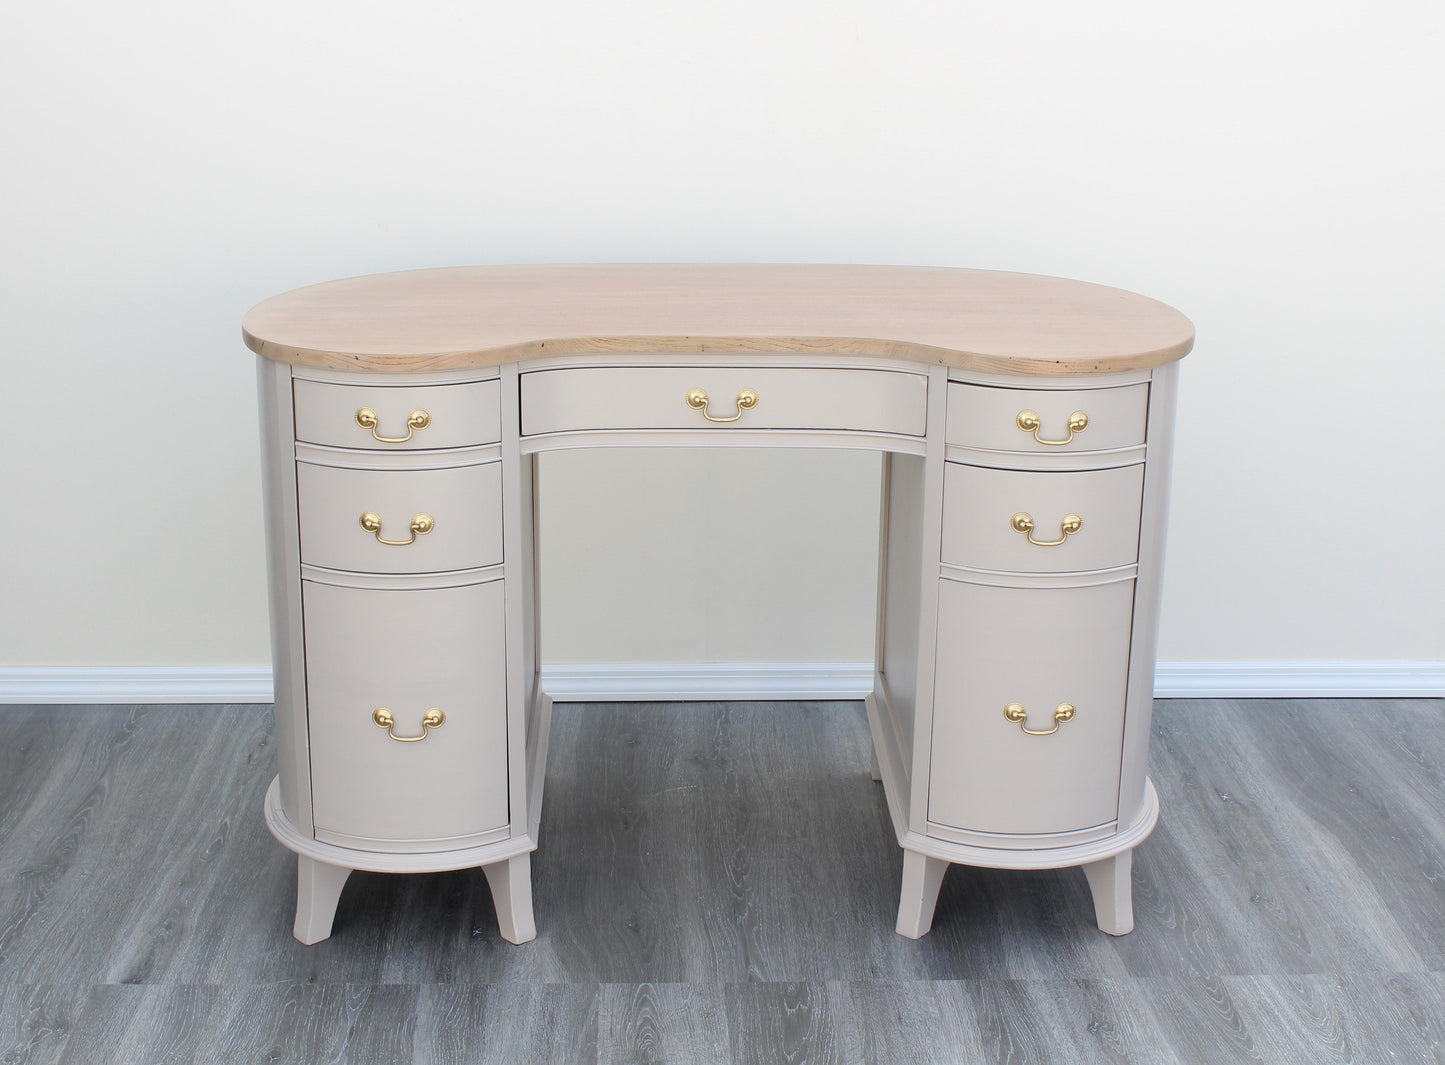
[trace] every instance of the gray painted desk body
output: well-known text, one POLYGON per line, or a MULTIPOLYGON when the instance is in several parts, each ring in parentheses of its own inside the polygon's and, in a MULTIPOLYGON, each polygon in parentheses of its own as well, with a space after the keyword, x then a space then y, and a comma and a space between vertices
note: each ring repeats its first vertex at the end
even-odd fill
POLYGON ((878 451, 883 470, 876 669, 867 702, 875 765, 905 858, 897 932, 915 938, 926 933, 948 863, 1020 869, 1082 866, 1091 883, 1100 928, 1116 935, 1131 930, 1130 854, 1154 827, 1159 805, 1146 769, 1177 362, 1192 346, 1193 327, 1174 310, 1119 290, 1026 275, 894 267, 486 267, 377 276, 300 289, 257 306, 246 319, 246 342, 258 352, 279 765, 264 811, 273 834, 299 857, 296 937, 309 944, 328 937, 341 889, 351 870, 417 872, 482 867, 492 889, 503 937, 518 943, 534 938, 529 855, 537 847, 551 705, 538 676, 534 456, 551 449, 612 446, 837 447, 878 451))

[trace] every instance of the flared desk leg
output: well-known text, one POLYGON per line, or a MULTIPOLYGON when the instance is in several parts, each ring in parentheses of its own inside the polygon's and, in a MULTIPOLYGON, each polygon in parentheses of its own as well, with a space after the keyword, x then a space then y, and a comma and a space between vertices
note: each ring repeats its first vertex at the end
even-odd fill
POLYGON ((530 854, 522 855, 483 867, 491 890, 502 938, 512 943, 519 944, 533 940, 536 936, 531 893, 530 854))
POLYGON ((298 890, 294 932, 295 938, 304 944, 310 945, 329 938, 340 895, 352 869, 333 865, 298 855, 298 890))
POLYGON ((900 904, 896 928, 897 934, 913 939, 919 939, 930 930, 942 881, 950 863, 945 860, 926 856, 917 852, 905 850, 900 904))
POLYGON ((1126 850, 1115 856, 1082 866, 1093 896, 1098 927, 1110 935, 1123 935, 1132 931, 1134 926, 1131 882, 1132 850, 1126 850))

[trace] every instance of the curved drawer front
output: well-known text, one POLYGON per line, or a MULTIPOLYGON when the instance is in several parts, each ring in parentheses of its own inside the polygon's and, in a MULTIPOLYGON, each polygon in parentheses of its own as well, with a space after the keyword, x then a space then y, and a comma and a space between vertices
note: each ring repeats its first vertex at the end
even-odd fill
POLYGON ((1010 834, 1062 834, 1105 824, 1116 819, 1134 584, 1132 580, 1084 588, 1049 589, 998 588, 945 580, 941 583, 928 821, 971 832, 1010 834), (1023 725, 1038 733, 1058 727, 1052 735, 1028 735, 1004 710, 1015 702, 1026 709, 1023 725), (1075 707, 1072 719, 1056 722, 1056 711, 1065 702, 1075 707))
POLYGON ((501 485, 499 462, 437 470, 355 470, 297 462, 298 502, 302 562, 335 569, 382 573, 416 573, 475 568, 502 562, 501 485), (362 526, 362 515, 374 515, 381 527, 373 532, 362 526), (416 531, 426 526, 425 518, 432 519, 430 531, 416 531))
POLYGON ((417 450, 450 448, 492 443, 500 440, 500 383, 495 380, 449 385, 405 386, 341 385, 297 379, 293 382, 296 439, 329 446, 386 450, 417 450))
POLYGON ((923 375, 877 370, 699 367, 694 369, 662 367, 658 368, 586 368, 525 373, 522 380, 522 430, 525 435, 607 429, 799 429, 844 430, 922 436, 926 426, 927 380, 923 375), (699 389, 706 394, 706 406, 689 404, 689 395, 699 389), (749 407, 749 391, 757 401, 749 407))
POLYGON ((1145 441, 1148 395, 1148 384, 1086 390, 1026 390, 956 383, 948 385, 946 443, 999 451, 1050 453, 1109 450, 1139 445, 1145 441), (1085 428, 1070 430, 1070 419, 1081 413, 1087 420, 1085 428), (1021 428, 1020 420, 1027 424, 1036 428, 1021 428))
POLYGON ((1127 565, 1137 560, 1143 477, 1143 464, 1105 470, 1057 473, 998 470, 948 462, 945 471, 942 559, 943 563, 985 570, 1043 573, 1095 570, 1127 565), (1023 532, 1015 527, 1015 515, 1027 515, 1034 527, 1023 532), (1076 532, 1065 533, 1065 521, 1072 515, 1082 520, 1076 532))
POLYGON ((318 840, 378 851, 423 851, 470 845, 506 836, 508 813, 503 582, 426 591, 377 591, 336 587, 306 581, 303 586, 307 694, 314 818, 318 840), (372 717, 379 707, 393 714, 392 732, 401 737, 426 736, 418 742, 395 740, 372 717), (424 731, 422 717, 433 707, 446 715, 438 727, 424 731))

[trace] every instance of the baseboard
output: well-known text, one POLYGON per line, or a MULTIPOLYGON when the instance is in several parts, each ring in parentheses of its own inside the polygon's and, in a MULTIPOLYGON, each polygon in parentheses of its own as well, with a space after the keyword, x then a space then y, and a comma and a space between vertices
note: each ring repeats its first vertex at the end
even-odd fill
MULTIPOLYGON (((854 663, 773 663, 556 665, 543 667, 543 688, 558 701, 738 701, 764 699, 859 699, 871 689, 872 664, 854 663)), ((1155 695, 1159 698, 1445 698, 1445 662, 1320 661, 1262 662, 1159 662, 1156 672, 1155 695)), ((272 673, 263 667, 0 667, 0 704, 271 703, 272 673)))
MULTIPOLYGON (((861 699, 872 687, 871 663, 774 664, 650 665, 560 665, 543 667, 543 688, 558 701, 631 701, 790 699, 861 699)), ((1274 662, 1159 662, 1155 678, 1155 698, 1445 698, 1445 662, 1274 662)))
POLYGON ((266 667, 26 667, 0 666, 0 704, 44 704, 255 703, 270 704, 273 700, 272 670, 266 667))
POLYGON ((1445 698, 1445 662, 1377 661, 1226 661, 1194 662, 1162 661, 1157 664, 1154 691, 1157 698, 1445 698))
POLYGON ((871 662, 854 663, 768 663, 552 665, 542 667, 542 687, 556 702, 577 701, 611 702, 632 701, 861 700, 872 690, 874 669, 871 662))

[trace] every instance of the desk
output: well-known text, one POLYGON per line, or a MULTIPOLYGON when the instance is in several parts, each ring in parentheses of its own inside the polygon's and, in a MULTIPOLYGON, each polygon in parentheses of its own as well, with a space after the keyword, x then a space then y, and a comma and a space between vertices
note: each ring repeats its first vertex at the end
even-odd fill
POLYGON ((351 871, 419 872, 481 867, 490 883, 503 936, 516 944, 534 938, 529 855, 538 846, 551 704, 538 679, 534 456, 549 449, 614 446, 834 447, 877 450, 884 466, 875 678, 867 703, 874 757, 904 861, 897 932, 925 935, 948 863, 1015 869, 1083 867, 1104 932, 1131 931, 1130 856, 1156 823, 1159 803, 1146 771, 1177 363, 1193 346, 1193 325, 1175 310, 1133 293, 1062 279, 980 271, 890 267, 669 265, 486 267, 408 272, 329 282, 274 297, 248 312, 243 336, 258 357, 279 771, 264 805, 270 831, 299 858, 295 937, 308 944, 329 937, 340 891, 351 871))

